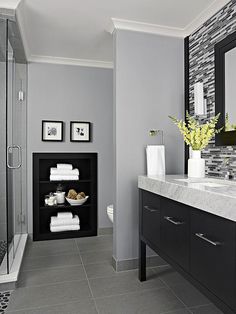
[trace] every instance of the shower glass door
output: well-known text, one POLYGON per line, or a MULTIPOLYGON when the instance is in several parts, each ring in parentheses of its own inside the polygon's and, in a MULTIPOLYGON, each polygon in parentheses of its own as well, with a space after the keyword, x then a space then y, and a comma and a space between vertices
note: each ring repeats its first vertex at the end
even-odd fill
POLYGON ((8 20, 8 47, 7 70, 7 144, 7 178, 8 220, 8 245, 9 267, 10 269, 20 240, 21 234, 25 232, 25 224, 26 226, 25 214, 26 202, 24 198, 26 195, 26 170, 25 172, 26 164, 26 104, 25 100, 26 82, 26 64, 21 59, 21 55, 18 54, 16 39, 14 35, 14 22, 8 20))
POLYGON ((6 53, 7 31, 7 25, 5 20, 0 19, 0 275, 6 274, 8 270, 7 253, 7 193, 6 184, 7 180, 6 169, 6 131, 7 127, 6 122, 6 63, 6 53))

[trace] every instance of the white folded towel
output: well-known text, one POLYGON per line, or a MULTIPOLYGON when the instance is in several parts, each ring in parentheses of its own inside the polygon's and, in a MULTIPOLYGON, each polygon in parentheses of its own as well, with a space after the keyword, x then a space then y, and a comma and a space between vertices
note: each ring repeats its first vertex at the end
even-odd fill
POLYGON ((72 170, 66 169, 60 169, 53 167, 55 168, 50 168, 50 174, 53 175, 79 175, 79 170, 76 168, 72 170))
POLYGON ((61 169, 72 170, 73 168, 72 164, 57 164, 57 169, 61 169))
POLYGON ((72 219, 73 218, 73 214, 70 212, 58 212, 57 215, 57 217, 62 219, 63 218, 72 219))
POLYGON ((51 226, 56 226, 73 225, 79 225, 80 223, 79 217, 76 215, 72 218, 64 218, 52 216, 51 219, 51 226))
POLYGON ((147 175, 150 176, 161 175, 165 175, 165 146, 163 145, 148 145, 146 149, 147 163, 147 175))
POLYGON ((79 180, 79 176, 77 175, 57 175, 53 174, 53 176, 51 173, 50 177, 50 181, 71 181, 69 180, 73 181, 71 180, 75 181, 79 180))
POLYGON ((50 231, 52 232, 56 232, 67 231, 80 230, 80 225, 72 225, 56 226, 52 226, 50 223, 50 231))

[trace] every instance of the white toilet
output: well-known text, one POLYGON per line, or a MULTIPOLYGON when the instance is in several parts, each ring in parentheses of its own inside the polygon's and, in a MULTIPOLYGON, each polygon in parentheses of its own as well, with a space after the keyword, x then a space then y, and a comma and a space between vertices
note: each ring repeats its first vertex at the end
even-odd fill
POLYGON ((114 209, 113 205, 109 205, 108 207, 107 205, 107 213, 108 217, 113 224, 113 213, 114 209))

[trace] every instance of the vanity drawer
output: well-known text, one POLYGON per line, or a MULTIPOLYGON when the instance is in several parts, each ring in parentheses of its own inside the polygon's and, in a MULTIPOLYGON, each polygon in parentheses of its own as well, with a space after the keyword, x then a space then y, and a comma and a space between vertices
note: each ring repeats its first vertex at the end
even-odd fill
POLYGON ((143 190, 142 195, 142 203, 141 232, 143 237, 151 243, 155 247, 159 247, 160 245, 160 196, 157 195, 143 190))
POLYGON ((223 301, 233 308, 235 309, 236 288, 235 283, 236 274, 235 271, 236 264, 235 253, 235 241, 236 237, 235 230, 235 223, 219 217, 197 210, 193 209, 191 213, 191 256, 190 270, 192 275, 223 301))
POLYGON ((180 265, 183 269, 188 270, 189 268, 189 236, 190 228, 189 224, 190 218, 190 208, 183 204, 167 199, 163 198, 161 201, 161 206, 162 210, 161 217, 161 236, 162 250, 174 261, 180 265))

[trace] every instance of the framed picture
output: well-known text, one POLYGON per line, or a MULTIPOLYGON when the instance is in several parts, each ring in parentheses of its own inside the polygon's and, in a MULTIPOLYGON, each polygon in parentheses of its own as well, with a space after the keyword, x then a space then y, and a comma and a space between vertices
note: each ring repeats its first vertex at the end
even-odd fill
POLYGON ((75 121, 71 121, 70 124, 70 141, 73 142, 90 142, 91 140, 91 123, 89 122, 75 121))
POLYGON ((50 141, 59 142, 63 141, 63 121, 57 121, 43 120, 42 123, 42 141, 50 141))

